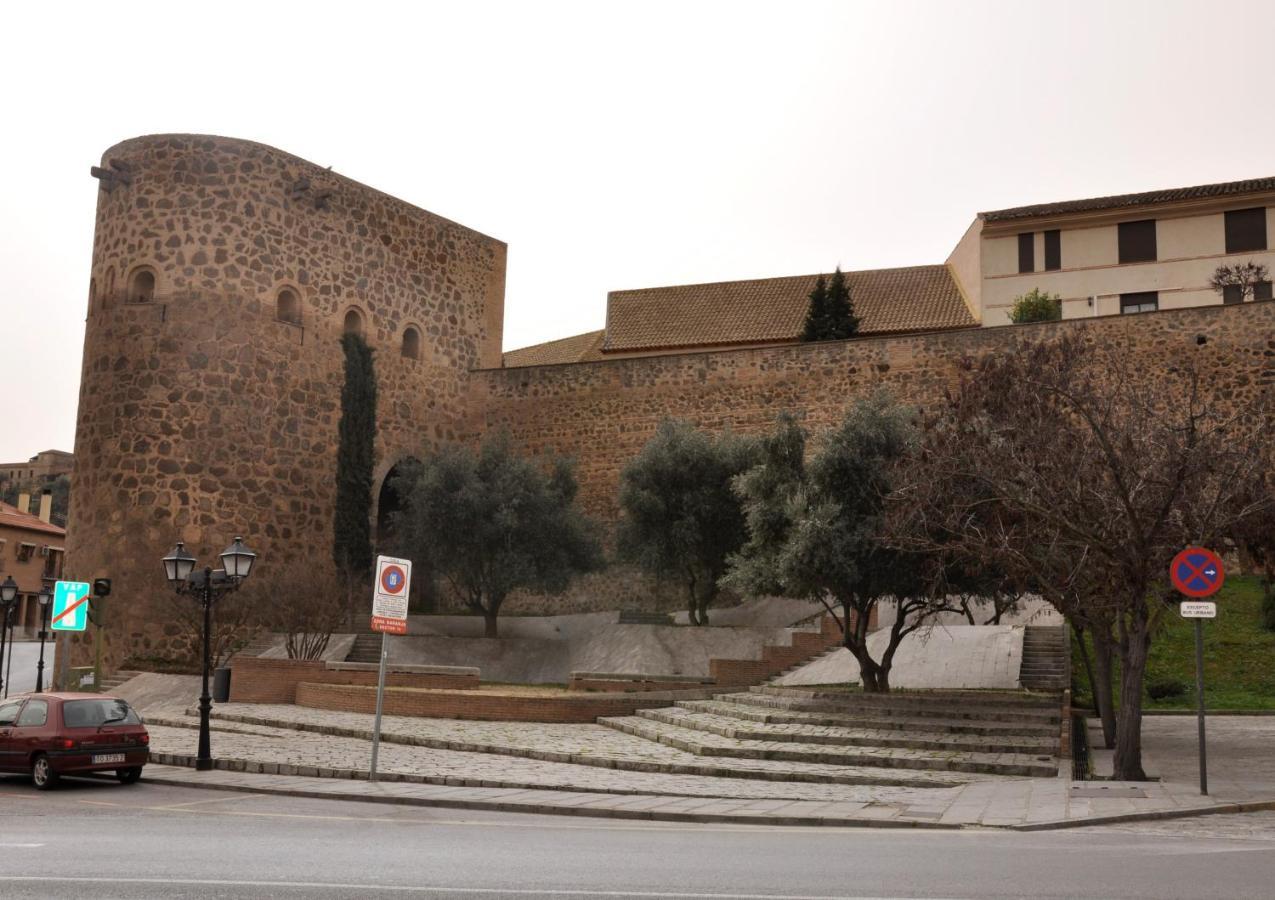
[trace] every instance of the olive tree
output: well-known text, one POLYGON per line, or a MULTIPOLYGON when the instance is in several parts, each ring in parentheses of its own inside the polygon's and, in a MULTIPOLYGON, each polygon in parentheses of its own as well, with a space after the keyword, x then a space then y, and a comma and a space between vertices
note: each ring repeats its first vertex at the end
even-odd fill
POLYGON ((496 637, 499 610, 511 592, 523 589, 560 594, 574 576, 601 566, 601 548, 595 536, 597 529, 580 511, 575 502, 577 486, 569 459, 557 458, 543 462, 519 457, 512 452, 507 435, 500 433, 486 440, 477 451, 461 447, 448 447, 418 463, 409 464, 395 484, 405 504, 393 521, 406 556, 436 572, 470 610, 484 617, 486 637, 496 637))
POLYGON ((720 592, 719 581, 725 573, 729 555, 739 550, 747 533, 741 501, 732 488, 732 480, 756 462, 757 440, 728 433, 714 437, 683 421, 665 420, 640 452, 622 471, 619 498, 623 515, 617 534, 618 555, 660 579, 679 584, 685 592, 690 624, 708 625, 707 610, 720 592))

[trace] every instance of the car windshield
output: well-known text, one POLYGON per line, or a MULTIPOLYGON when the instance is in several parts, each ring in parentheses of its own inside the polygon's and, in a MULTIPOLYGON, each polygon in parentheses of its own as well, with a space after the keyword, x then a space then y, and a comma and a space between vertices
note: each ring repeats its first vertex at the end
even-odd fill
POLYGON ((136 713, 126 702, 116 699, 69 700, 63 704, 63 719, 66 727, 91 727, 106 724, 140 724, 140 719, 136 713))

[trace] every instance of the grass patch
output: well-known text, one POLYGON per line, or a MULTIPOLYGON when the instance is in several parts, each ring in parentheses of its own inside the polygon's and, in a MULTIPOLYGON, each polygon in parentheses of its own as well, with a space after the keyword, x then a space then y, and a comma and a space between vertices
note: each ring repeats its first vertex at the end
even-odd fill
MULTIPOLYGON (((1236 576, 1227 579, 1225 586, 1213 599, 1218 603, 1218 618, 1204 621, 1204 671, 1206 708, 1218 710, 1275 710, 1275 634, 1261 627, 1261 583, 1257 576, 1236 576)), ((1165 627, 1153 639, 1144 687, 1144 709, 1194 709, 1196 704, 1194 625, 1173 611, 1165 618, 1165 627), (1183 695, 1155 700, 1145 694, 1145 686, 1173 680, 1187 686, 1183 695)), ((1088 680, 1078 651, 1073 646, 1073 670, 1079 697, 1083 702, 1091 704, 1088 680)), ((1114 676, 1118 703, 1119 666, 1117 661, 1114 676)))

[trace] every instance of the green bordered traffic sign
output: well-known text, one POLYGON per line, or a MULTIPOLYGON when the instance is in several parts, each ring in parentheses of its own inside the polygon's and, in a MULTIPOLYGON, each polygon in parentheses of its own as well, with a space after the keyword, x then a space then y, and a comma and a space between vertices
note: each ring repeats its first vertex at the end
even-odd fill
POLYGON ((91 584, 84 582, 58 581, 55 586, 53 604, 51 614, 51 630, 56 631, 86 631, 88 606, 91 584))

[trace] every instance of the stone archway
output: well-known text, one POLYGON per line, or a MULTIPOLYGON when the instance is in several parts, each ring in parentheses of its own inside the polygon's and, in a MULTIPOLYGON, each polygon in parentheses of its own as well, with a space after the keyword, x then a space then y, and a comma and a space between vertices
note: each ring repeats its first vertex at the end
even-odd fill
POLYGON ((391 465, 382 477, 377 495, 375 519, 374 544, 377 553, 392 554, 398 552, 395 543, 393 529, 393 515, 402 510, 403 500, 396 486, 398 478, 413 465, 419 464, 419 460, 407 455, 391 465))

